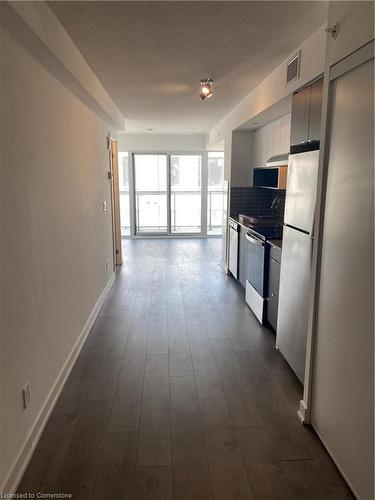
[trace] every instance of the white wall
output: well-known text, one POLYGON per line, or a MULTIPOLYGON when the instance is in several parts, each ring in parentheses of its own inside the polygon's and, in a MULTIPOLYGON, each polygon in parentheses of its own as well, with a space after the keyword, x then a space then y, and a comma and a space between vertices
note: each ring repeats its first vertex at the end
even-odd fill
POLYGON ((108 161, 105 139, 110 127, 53 75, 23 45, 11 28, 12 37, 1 30, 1 125, 1 185, 1 284, 2 290, 1 313, 1 411, 0 488, 8 491, 13 488, 31 451, 36 427, 48 412, 52 390, 97 301, 112 278, 112 235, 110 210, 103 212, 102 205, 104 199, 110 206, 110 185, 107 177, 108 161), (29 408, 23 411, 21 392, 26 381, 30 384, 31 400, 29 408), (106 270, 106 258, 110 263, 110 269, 106 270))
POLYGON ((343 0, 339 1, 329 1, 329 26, 333 26, 337 22, 339 29, 337 39, 333 39, 328 35, 327 46, 327 63, 332 65, 344 58, 354 49, 360 48, 374 38, 374 1, 343 0))
POLYGON ((202 135, 189 135, 177 134, 173 135, 169 134, 119 134, 118 138, 120 151, 160 151, 164 152, 173 151, 203 151, 206 147, 206 136, 202 135))
POLYGON ((45 1, 31 1, 29 2, 0 2, 0 21, 7 29, 17 34, 17 39, 25 46, 59 79, 88 106, 117 130, 124 130, 124 118, 101 83, 97 78, 91 68, 86 62, 45 1))

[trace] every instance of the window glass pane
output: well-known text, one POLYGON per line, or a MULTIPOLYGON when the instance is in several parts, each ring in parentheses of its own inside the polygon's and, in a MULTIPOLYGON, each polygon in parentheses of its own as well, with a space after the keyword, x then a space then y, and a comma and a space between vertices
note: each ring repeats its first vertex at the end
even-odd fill
POLYGON ((171 169, 171 233, 193 233, 201 231, 201 166, 202 160, 201 155, 171 155, 170 159, 171 169))
POLYGON ((217 188, 222 189, 224 177, 224 156, 223 152, 208 152, 208 189, 215 189, 217 188))
POLYGON ((166 155, 151 155, 135 154, 135 163, 136 171, 135 173, 136 189, 140 191, 166 191, 167 187, 166 169, 167 163, 167 159, 166 155))
POLYGON ((135 185, 136 211, 136 229, 137 233, 148 233, 153 232, 158 233, 167 231, 167 156, 164 154, 153 155, 143 154, 134 154, 135 185))
POLYGON ((171 188, 176 191, 181 190, 192 190, 201 192, 201 155, 179 155, 181 156, 171 155, 170 159, 171 163, 171 188))
POLYGON ((149 232, 165 232, 167 228, 166 222, 167 220, 167 199, 165 194, 156 194, 138 193, 137 198, 137 225, 138 231, 149 232))
POLYGON ((173 192, 171 200, 171 228, 172 232, 189 233, 200 232, 201 226, 201 194, 199 193, 173 192))
POLYGON ((222 223, 224 199, 223 185, 224 177, 224 152, 208 152, 208 182, 207 205, 207 234, 221 234, 222 230, 222 223))
POLYGON ((120 203, 120 210, 121 232, 122 236, 130 236, 130 215, 129 192, 129 154, 126 152, 119 152, 118 155, 119 179, 120 203))

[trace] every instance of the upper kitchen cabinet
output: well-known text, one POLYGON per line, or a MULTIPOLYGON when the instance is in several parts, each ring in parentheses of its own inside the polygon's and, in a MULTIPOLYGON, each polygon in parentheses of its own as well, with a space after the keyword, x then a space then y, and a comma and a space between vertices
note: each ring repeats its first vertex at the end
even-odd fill
POLYGON ((323 78, 320 79, 305 87, 293 95, 292 104, 291 133, 291 153, 296 153, 307 150, 319 149, 323 89, 323 78))
POLYGON ((309 133, 310 98, 311 92, 310 86, 308 86, 293 95, 292 104, 291 138, 291 146, 307 142, 309 133))
POLYGON ((322 77, 310 86, 310 106, 309 129, 309 134, 308 141, 320 141, 320 133, 321 123, 322 107, 323 85, 323 79, 322 77))
POLYGON ((256 130, 253 134, 253 142, 252 146, 253 150, 252 157, 252 165, 259 167, 264 166, 270 157, 281 154, 288 153, 290 149, 290 127, 291 115, 289 114, 275 120, 256 130))

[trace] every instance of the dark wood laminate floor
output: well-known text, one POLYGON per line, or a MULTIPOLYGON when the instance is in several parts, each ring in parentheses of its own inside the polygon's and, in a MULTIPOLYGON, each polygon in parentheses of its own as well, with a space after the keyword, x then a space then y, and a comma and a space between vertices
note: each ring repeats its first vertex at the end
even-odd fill
POLYGON ((149 239, 124 242, 125 263, 71 373, 19 487, 19 492, 71 493, 74 499, 117 500, 133 499, 240 500, 257 499, 322 500, 354 498, 313 431, 299 424, 296 413, 303 390, 280 354, 275 350, 275 334, 260 326, 245 303, 243 290, 233 279, 226 276, 219 264, 221 247, 220 239, 194 240, 189 239, 167 240, 149 239))

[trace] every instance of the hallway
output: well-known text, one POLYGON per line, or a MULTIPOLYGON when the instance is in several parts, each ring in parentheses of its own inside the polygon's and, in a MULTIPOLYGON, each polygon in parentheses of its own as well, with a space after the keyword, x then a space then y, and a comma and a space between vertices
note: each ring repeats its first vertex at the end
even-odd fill
POLYGON ((73 499, 211 499, 336 499, 353 498, 333 463, 313 432, 299 423, 296 413, 302 389, 286 363, 274 347, 275 337, 272 332, 260 326, 243 300, 243 291, 234 280, 225 275, 220 265, 221 239, 125 240, 123 247, 125 262, 84 346, 49 421, 17 492, 71 493, 73 499))

